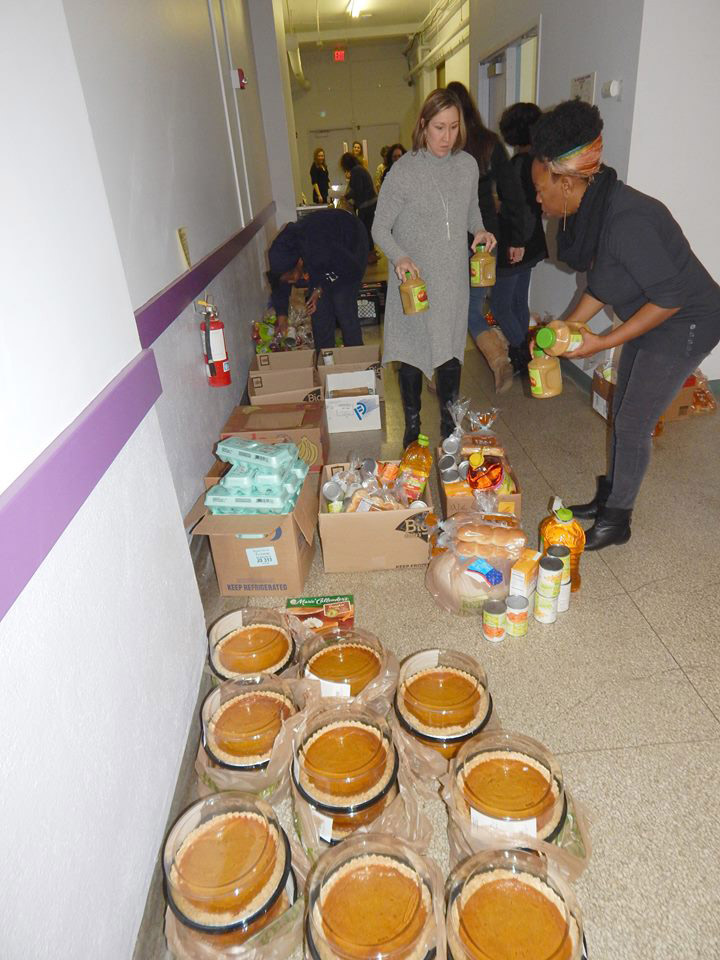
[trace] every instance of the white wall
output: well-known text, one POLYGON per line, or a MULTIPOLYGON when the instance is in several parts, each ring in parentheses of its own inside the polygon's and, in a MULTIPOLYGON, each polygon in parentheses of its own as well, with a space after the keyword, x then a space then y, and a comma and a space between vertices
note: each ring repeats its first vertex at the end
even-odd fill
MULTIPOLYGON (((716 0, 695 0, 689 5, 678 5, 666 0, 645 0, 628 179, 632 185, 664 202, 680 224, 697 255, 715 279, 720 281, 720 247, 717 240, 717 225, 720 220, 720 197, 713 168, 715 159, 720 153, 720 126, 716 120, 720 99, 720 74, 717 63, 717 39, 720 34, 720 6, 716 0)), ((712 379, 720 379, 720 349, 703 364, 703 370, 712 379)))
POLYGON ((0 723, 4 732, 0 818, 6 840, 0 862, 0 923, 3 960, 77 960, 88 957, 120 959, 131 956, 190 725, 206 649, 203 616, 156 416, 151 410, 0 625, 0 723))
MULTIPOLYGON (((351 127, 362 134, 362 128, 382 124, 399 124, 402 143, 408 148, 416 117, 414 89, 406 83, 407 65, 402 53, 405 42, 342 44, 346 52, 344 63, 335 63, 332 58, 334 45, 326 44, 321 48, 301 46, 301 56, 304 74, 311 84, 309 91, 302 90, 293 78, 293 99, 301 179, 306 196, 311 197, 310 169, 312 154, 308 141, 308 132, 312 130, 351 127)), ((339 157, 326 157, 332 182, 341 182, 337 166, 339 157)), ((378 150, 373 149, 369 161, 369 169, 373 174, 380 159, 378 150)))
POLYGON ((0 490, 4 490, 140 350, 99 168, 60 0, 9 0, 4 4, 0 37, 0 82, 5 93, 1 103, 4 145, 0 153, 0 181, 3 185, 0 224, 0 262, 3 273, 2 325, 5 339, 0 355, 0 490))

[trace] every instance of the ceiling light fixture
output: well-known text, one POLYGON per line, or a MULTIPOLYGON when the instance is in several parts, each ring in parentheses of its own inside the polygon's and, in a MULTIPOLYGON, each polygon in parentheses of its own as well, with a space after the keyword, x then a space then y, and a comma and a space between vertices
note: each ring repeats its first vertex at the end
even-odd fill
POLYGON ((347 14, 354 18, 358 18, 360 16, 365 4, 365 0, 349 0, 346 10, 347 14))

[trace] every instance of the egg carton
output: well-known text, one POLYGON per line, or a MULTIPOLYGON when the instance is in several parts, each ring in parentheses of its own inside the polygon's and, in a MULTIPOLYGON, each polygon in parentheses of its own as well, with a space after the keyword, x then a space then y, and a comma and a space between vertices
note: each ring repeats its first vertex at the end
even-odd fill
POLYGON ((292 443, 264 444, 259 442, 236 437, 230 437, 218 442, 216 449, 217 458, 236 465, 246 465, 252 467, 262 466, 276 470, 286 468, 298 457, 298 450, 296 445, 292 443))

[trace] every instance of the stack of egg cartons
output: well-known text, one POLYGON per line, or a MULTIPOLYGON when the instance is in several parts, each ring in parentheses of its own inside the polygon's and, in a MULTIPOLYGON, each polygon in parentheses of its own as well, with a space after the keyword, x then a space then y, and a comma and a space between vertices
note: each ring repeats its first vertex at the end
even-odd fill
POLYGON ((235 437, 230 437, 219 442, 216 449, 218 458, 231 464, 231 468, 224 474, 221 480, 207 491, 204 503, 214 515, 288 514, 293 510, 309 468, 307 464, 298 457, 298 448, 294 443, 267 444, 235 437))

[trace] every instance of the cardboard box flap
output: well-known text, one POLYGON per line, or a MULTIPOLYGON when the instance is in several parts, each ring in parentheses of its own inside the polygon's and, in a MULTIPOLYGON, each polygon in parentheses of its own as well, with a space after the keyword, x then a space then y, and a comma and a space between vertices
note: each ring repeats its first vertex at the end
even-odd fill
POLYGON ((311 482, 313 475, 309 473, 295 507, 294 516, 299 528, 308 544, 312 545, 315 531, 318 521, 318 500, 319 480, 315 474, 317 482, 311 482))
MULTIPOLYGON (((328 394, 332 393, 334 389, 345 390, 359 387, 368 389, 371 395, 375 395, 375 374, 371 371, 358 371, 342 373, 328 374, 326 380, 326 389, 328 394)), ((331 397, 326 398, 331 400, 331 397)))
POLYGON ((191 533, 195 533, 194 529, 197 523, 205 516, 207 509, 204 502, 205 498, 205 491, 197 499, 184 519, 184 523, 185 529, 191 533))
POLYGON ((303 425, 304 415, 304 410, 298 410, 294 411, 280 412, 275 413, 271 412, 254 412, 247 417, 243 426, 243 431, 253 431, 286 429, 299 428, 303 425))

